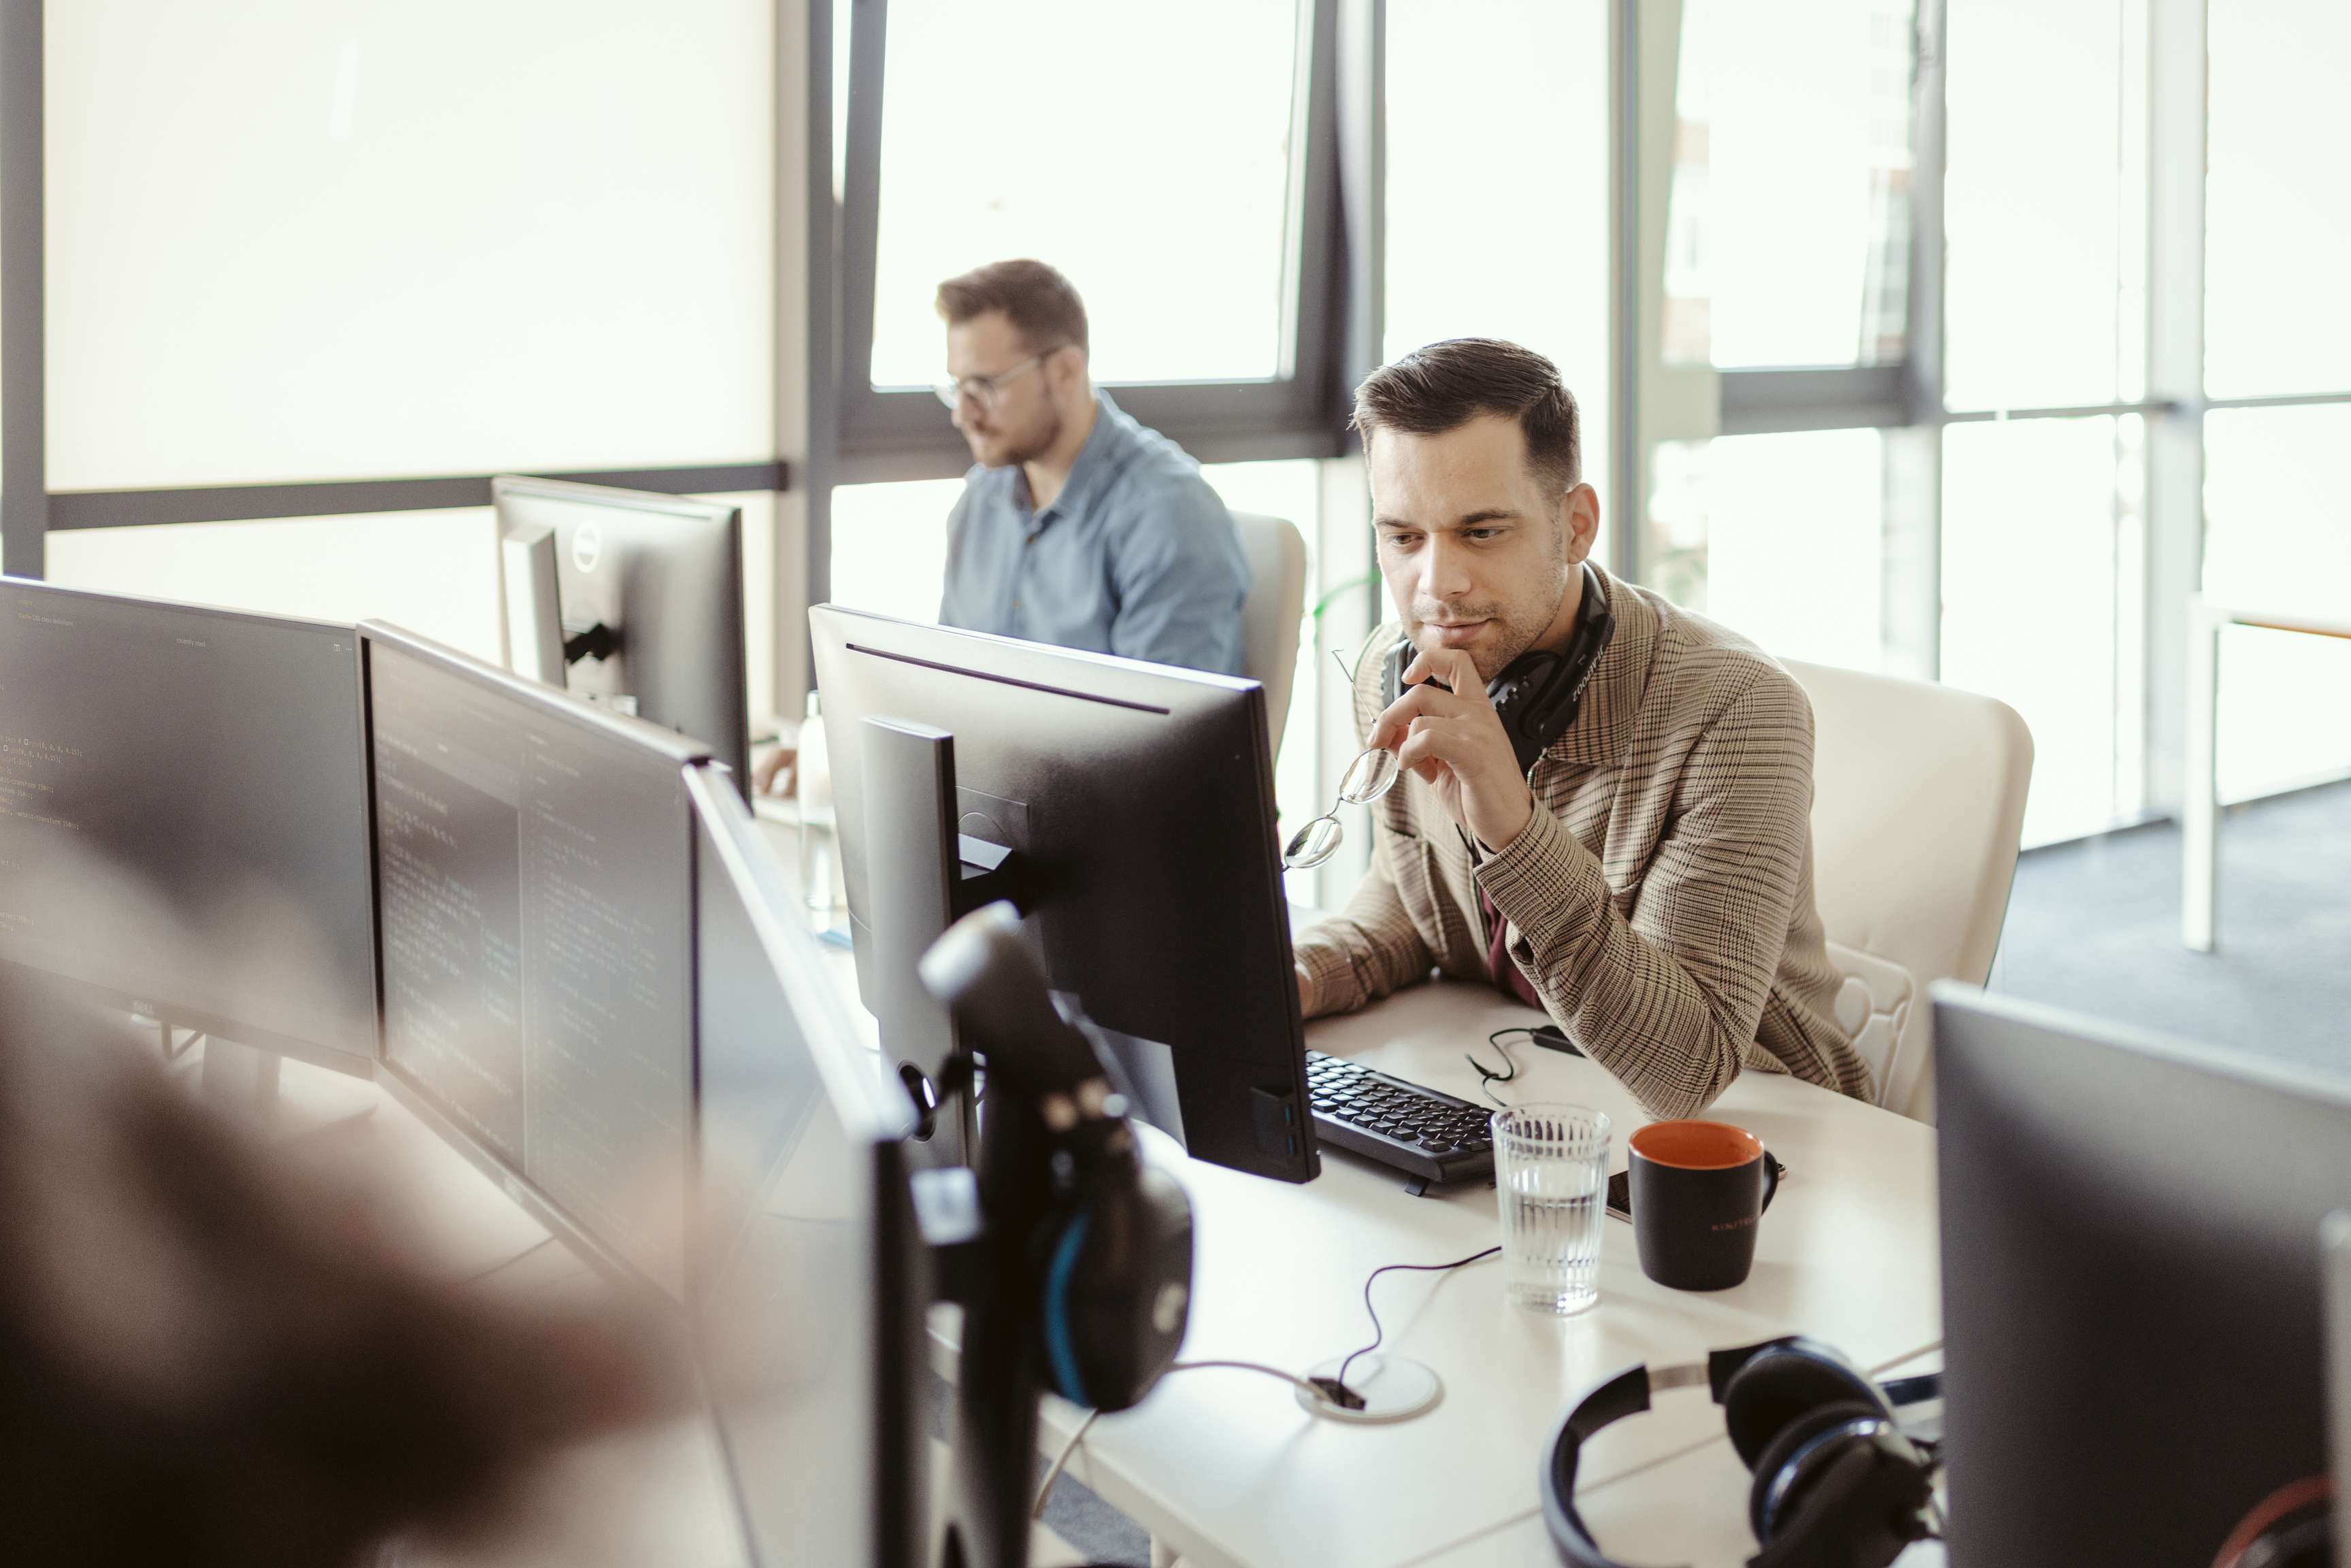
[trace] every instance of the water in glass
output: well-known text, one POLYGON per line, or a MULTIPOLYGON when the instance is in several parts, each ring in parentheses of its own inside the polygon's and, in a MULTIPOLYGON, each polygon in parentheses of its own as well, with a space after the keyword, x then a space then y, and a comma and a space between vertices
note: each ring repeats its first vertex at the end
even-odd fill
POLYGON ((1507 1294, 1522 1305, 1559 1314, 1580 1312, 1596 1301, 1609 1145, 1609 1118, 1602 1113, 1565 1104, 1531 1104, 1507 1109, 1491 1118, 1507 1294))

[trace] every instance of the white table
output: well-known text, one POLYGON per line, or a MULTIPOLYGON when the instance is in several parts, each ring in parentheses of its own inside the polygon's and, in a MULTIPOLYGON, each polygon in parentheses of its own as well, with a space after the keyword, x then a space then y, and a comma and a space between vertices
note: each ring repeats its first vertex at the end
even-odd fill
POLYGON ((2218 673, 2220 635, 2225 627, 2237 626, 2351 640, 2351 622, 2295 613, 2226 606, 2191 594, 2189 601, 2189 637, 2186 726, 2187 772, 2182 835, 2183 870, 2182 943, 2192 951, 2214 951, 2217 935, 2218 826, 2220 815, 2217 772, 2218 673))
MULTIPOLYGON (((1708 1350, 1800 1331, 1828 1340, 1865 1366, 1911 1358, 1940 1339, 1931 1130, 1790 1079, 1748 1074, 1712 1112, 1757 1131, 1791 1172, 1761 1231, 1754 1275, 1737 1290, 1699 1295, 1658 1288, 1639 1272, 1629 1226, 1605 1226, 1600 1304, 1572 1319, 1547 1318, 1504 1302, 1498 1260, 1440 1276, 1385 1275, 1375 1288, 1389 1346, 1434 1366, 1447 1385, 1444 1401, 1426 1416, 1390 1427, 1347 1427, 1306 1415, 1280 1382, 1242 1372, 1204 1371, 1169 1376, 1139 1409, 1097 1421, 1071 1469, 1193 1568, 1218 1565, 1408 1564, 1533 1513, 1539 1448, 1567 1402, 1629 1364, 1693 1361, 1708 1350)), ((1196 1220, 1196 1295, 1184 1359, 1242 1358, 1301 1370, 1371 1338, 1361 1299, 1365 1275, 1382 1263, 1448 1261, 1496 1242, 1497 1198, 1489 1186, 1410 1197, 1396 1173, 1326 1147, 1320 1180, 1293 1186, 1192 1162, 1155 1134, 1145 1145, 1191 1192, 1196 1220)), ((1311 1025, 1310 1044, 1469 1099, 1479 1094, 1465 1047, 1491 1061, 1488 1032, 1537 1018, 1486 988, 1440 983, 1409 990, 1364 1013, 1311 1025)), ((1651 1415, 1609 1428, 1587 1450, 1583 1487, 1589 1491, 1719 1439, 1720 1416, 1702 1396, 1665 1398, 1651 1415)), ((1501 1089, 1515 1101, 1562 1100, 1606 1110, 1615 1123, 1618 1168, 1624 1134, 1643 1121, 1628 1092, 1591 1061, 1519 1048, 1520 1078, 1501 1089)), ((1055 1448, 1073 1430, 1080 1412, 1050 1399, 1043 1427, 1055 1448)))
MULTIPOLYGON (((1629 1226, 1605 1224, 1600 1303, 1568 1320, 1539 1315, 1503 1301, 1499 1259, 1442 1275, 1386 1274, 1375 1288, 1388 1347, 1431 1365, 1445 1382, 1443 1401, 1424 1417, 1391 1426, 1342 1426, 1304 1413, 1284 1383, 1246 1371, 1204 1370, 1171 1375, 1139 1409, 1096 1421, 1069 1470, 1153 1533, 1155 1556, 1198 1568, 1551 1562, 1536 1510, 1539 1448, 1567 1403, 1635 1361, 1663 1364, 1793 1331, 1820 1336, 1872 1368, 1914 1357, 1940 1339, 1931 1129, 1784 1077, 1749 1073, 1711 1112, 1756 1131, 1791 1172, 1760 1232, 1755 1271, 1740 1289, 1705 1295, 1665 1291, 1640 1274, 1629 1226)), ((1294 1186, 1188 1160, 1164 1134, 1145 1131, 1146 1157, 1174 1172, 1192 1195, 1197 1247, 1193 1318, 1182 1358, 1256 1360, 1301 1373, 1371 1338, 1362 1301, 1365 1276, 1384 1263, 1449 1261, 1498 1241, 1497 1197, 1489 1185, 1408 1197, 1400 1174, 1327 1147, 1319 1180, 1294 1186)), ((1640 1561, 1641 1516, 1680 1512, 1684 1493, 1719 1485, 1720 1416, 1699 1392, 1662 1396, 1655 1412, 1609 1428, 1588 1448, 1580 1491, 1604 1540, 1640 1561)), ((1310 1025, 1309 1044, 1474 1101, 1480 1093, 1465 1050, 1492 1061, 1489 1032, 1540 1018, 1487 988, 1441 982, 1411 989, 1366 1012, 1310 1025)), ((386 1099, 376 1133, 412 1171, 420 1244, 458 1272, 517 1254, 544 1234, 501 1193, 386 1099)), ((1519 1078, 1497 1089, 1514 1103, 1560 1099, 1607 1111, 1614 1123, 1614 1167, 1622 1168, 1624 1137, 1644 1120, 1627 1092, 1593 1062, 1514 1044, 1519 1078)), ((663 1498, 642 1500, 696 1543, 676 1561, 720 1563, 707 1517, 725 1505, 691 1437, 664 1434, 663 1498)), ((1729 1521, 1678 1561, 1736 1563, 1749 1553, 1734 1487, 1729 1521)), ((611 1461, 588 1461, 601 1506, 635 1519, 611 1461)), ((1059 1449, 1083 1413, 1049 1397, 1040 1443, 1059 1449)), ((935 1317, 935 1362, 952 1373, 952 1313, 935 1317)), ((829 973, 854 998, 853 963, 845 949, 827 947, 829 973)), ((517 1271, 563 1266, 553 1248, 517 1271)), ((613 1524, 604 1533, 641 1544, 644 1534, 613 1524)))

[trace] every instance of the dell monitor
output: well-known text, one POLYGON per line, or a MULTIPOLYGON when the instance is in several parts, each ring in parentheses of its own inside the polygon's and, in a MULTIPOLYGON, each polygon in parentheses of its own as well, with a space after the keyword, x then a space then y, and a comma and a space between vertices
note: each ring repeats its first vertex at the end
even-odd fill
POLYGON ((695 821, 696 1004, 703 1091, 700 1135, 709 1272, 695 1313, 705 1377, 751 1561, 760 1568, 822 1563, 857 1568, 914 1568, 926 1563, 929 1377, 924 1345, 928 1284, 904 1161, 913 1107, 878 1057, 857 1040, 749 812, 734 791, 704 768, 688 775, 695 821))
POLYGON ((0 960, 165 1025, 364 1076, 372 1072, 376 1029, 359 663, 350 627, 84 591, 0 579, 0 960))
MULTIPOLYGON (((2351 1206, 2351 1082, 2323 1079, 1944 983, 1934 988, 1950 1562, 2014 1568, 2112 1562, 2152 1568, 2209 1568, 2241 1525, 2280 1506, 2329 1472, 2322 1238, 2329 1213, 2351 1206)), ((2279 1524, 2323 1537, 2325 1521, 2290 1518, 2279 1524)))
POLYGON ((494 480, 509 669, 697 739, 746 786, 749 748, 739 508, 716 502, 551 480, 501 476, 494 480))
POLYGON ((381 974, 381 1077, 389 1088, 537 1216, 597 1261, 686 1295, 694 1159, 694 829, 684 774, 708 753, 666 731, 528 682, 379 622, 359 627, 368 710, 368 754, 381 974))
POLYGON ((861 994, 882 1025, 883 1042, 925 1102, 933 1100, 952 1040, 946 1015, 915 981, 912 965, 955 915, 1006 893, 1031 915, 1050 981, 1099 1025, 1143 1113, 1201 1159, 1283 1180, 1308 1181, 1320 1170, 1306 1096, 1301 1015, 1275 827, 1272 763, 1262 689, 1254 682, 892 619, 827 605, 810 612, 861 994))

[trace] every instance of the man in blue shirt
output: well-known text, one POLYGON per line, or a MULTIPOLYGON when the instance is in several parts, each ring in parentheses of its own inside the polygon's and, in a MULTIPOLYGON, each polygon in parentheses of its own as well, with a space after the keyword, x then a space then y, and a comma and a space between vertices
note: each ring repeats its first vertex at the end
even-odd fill
POLYGON ((1011 259, 943 282, 935 302, 947 325, 949 382, 937 388, 977 460, 949 520, 949 548, 940 621, 948 625, 1235 675, 1243 673, 1242 605, 1249 575, 1231 516, 1189 456, 1171 441, 1131 419, 1091 382, 1085 308, 1068 279, 1040 261, 1011 259))

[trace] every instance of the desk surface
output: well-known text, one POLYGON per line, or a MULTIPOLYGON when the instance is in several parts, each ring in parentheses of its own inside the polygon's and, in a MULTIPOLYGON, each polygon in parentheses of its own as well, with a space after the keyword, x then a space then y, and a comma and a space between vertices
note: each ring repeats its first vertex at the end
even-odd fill
MULTIPOLYGON (((1180 1552, 1186 1564, 1409 1564, 1534 1511, 1538 1449, 1569 1400, 1625 1365, 1698 1360, 1707 1350, 1800 1331, 1828 1340, 1865 1366, 1895 1363, 1933 1346, 1940 1333, 1930 1129, 1787 1078, 1749 1074, 1719 1102, 1712 1114, 1754 1129, 1791 1171, 1760 1233, 1755 1272, 1737 1290, 1700 1295, 1656 1287, 1640 1273, 1628 1225, 1604 1226, 1600 1303, 1573 1319, 1549 1318, 1506 1302, 1497 1260, 1443 1275, 1385 1275, 1375 1288, 1390 1347, 1435 1367, 1447 1386, 1443 1403, 1420 1419, 1384 1427, 1338 1425, 1306 1415, 1280 1383, 1243 1372, 1205 1371, 1171 1375, 1138 1410, 1097 1421, 1071 1468, 1087 1484, 1180 1552)), ((1184 1359, 1249 1359, 1301 1370, 1370 1339, 1362 1297, 1365 1276, 1380 1263, 1448 1261, 1498 1240, 1497 1197, 1486 1183, 1414 1198, 1387 1169, 1328 1148, 1319 1181, 1293 1187, 1192 1162, 1155 1134, 1147 1146, 1190 1190, 1196 1218, 1196 1300, 1184 1359)), ((1370 1011, 1311 1025, 1310 1044, 1469 1099, 1479 1092, 1464 1049, 1487 1053, 1487 1033, 1535 1017, 1484 988, 1441 983, 1405 991, 1370 1011)), ((1610 1428, 1588 1450, 1584 1486, 1593 1490, 1719 1438, 1720 1416, 1703 1397, 1664 1401, 1649 1416, 1610 1428)), ((1518 1103, 1557 1099, 1605 1110, 1614 1122, 1612 1166, 1623 1167, 1623 1137, 1644 1120, 1627 1092, 1591 1061, 1520 1049, 1519 1079, 1498 1088, 1518 1103)), ((1050 1400, 1045 1426, 1056 1439, 1073 1429, 1078 1412, 1050 1400)))
MULTIPOLYGON (((1748 1073, 1710 1113, 1756 1131, 1791 1173, 1760 1231, 1754 1274, 1738 1290, 1701 1295, 1657 1288, 1640 1273, 1628 1225, 1605 1223, 1599 1304, 1575 1318, 1552 1319, 1504 1301, 1498 1259, 1442 1275, 1387 1274, 1374 1289, 1389 1347, 1435 1368, 1446 1395, 1430 1414, 1396 1426, 1347 1427, 1307 1415, 1283 1383, 1249 1372, 1201 1369, 1170 1375, 1138 1410, 1101 1418, 1070 1462, 1071 1471, 1196 1568, 1552 1562, 1535 1507, 1538 1451, 1555 1416, 1574 1396, 1629 1364, 1693 1361, 1708 1350, 1799 1331, 1830 1341, 1865 1366, 1892 1365, 1936 1345, 1940 1333, 1931 1129, 1784 1077, 1748 1073)), ((1364 1280, 1379 1264, 1447 1261, 1496 1244, 1498 1200, 1487 1183, 1411 1197, 1395 1172, 1326 1146, 1320 1180, 1292 1186, 1190 1161, 1164 1135, 1145 1132, 1146 1156, 1174 1172, 1190 1192, 1196 1214, 1196 1296, 1183 1358, 1259 1361, 1300 1372, 1369 1341, 1364 1280)), ((1722 1443, 1719 1412, 1687 1392, 1603 1434, 1588 1449, 1583 1490, 1603 1540, 1638 1561, 1652 1534, 1679 1522, 1699 1534, 1657 1535, 1653 1560, 1738 1563, 1753 1550, 1742 1529, 1743 1474, 1722 1443), (1728 1512, 1689 1512, 1690 1498, 1729 1487, 1728 1512)), ((1490 1060, 1489 1031, 1539 1018, 1486 988, 1440 983, 1412 989, 1363 1013, 1311 1024, 1309 1044, 1474 1101, 1481 1095, 1465 1051, 1490 1060)), ((459 1273, 519 1252, 544 1235, 496 1188, 387 1103, 375 1118, 413 1174, 421 1244, 459 1273)), ((1518 1079, 1496 1089, 1512 1103, 1566 1101, 1606 1111, 1614 1122, 1612 1167, 1623 1167, 1625 1137, 1644 1120, 1629 1093, 1593 1062, 1518 1045, 1518 1079)), ((659 1516, 681 1521, 724 1505, 680 1448, 659 1516)), ((1059 1448, 1083 1413, 1049 1397, 1040 1441, 1059 1448)), ((723 1561, 711 1533, 696 1526, 682 1563, 723 1561)), ((853 967, 846 950, 828 947, 830 973, 854 998, 853 967)))

